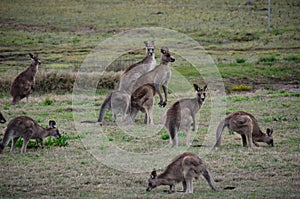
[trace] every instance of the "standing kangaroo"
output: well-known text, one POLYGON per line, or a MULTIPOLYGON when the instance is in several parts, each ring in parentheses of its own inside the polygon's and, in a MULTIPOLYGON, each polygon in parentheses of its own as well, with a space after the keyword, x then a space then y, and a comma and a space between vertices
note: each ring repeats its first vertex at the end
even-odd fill
POLYGON ((190 152, 186 152, 175 157, 162 173, 158 175, 155 170, 152 171, 149 179, 148 180, 148 186, 146 191, 150 191, 154 188, 161 185, 169 185, 170 187, 169 192, 176 192, 176 183, 182 182, 183 188, 183 192, 193 193, 193 178, 197 179, 202 174, 209 184, 212 189, 217 191, 216 184, 204 161, 200 157, 194 153, 190 152))
POLYGON ((118 90, 112 92, 107 95, 104 101, 101 106, 99 115, 98 122, 102 122, 105 114, 105 110, 109 110, 114 114, 114 118, 116 121, 116 114, 121 113, 122 115, 122 119, 123 121, 130 105, 130 97, 132 90, 133 85, 138 78, 143 74, 153 69, 156 63, 155 59, 154 50, 154 41, 152 41, 150 45, 145 40, 146 52, 146 57, 142 60, 128 67, 123 74, 120 79, 118 90))
POLYGON ((158 93, 160 100, 159 105, 163 107, 167 105, 167 99, 168 85, 171 75, 171 71, 169 67, 169 63, 175 61, 175 58, 172 56, 167 47, 163 47, 162 49, 161 47, 161 60, 159 65, 157 66, 152 70, 144 74, 138 78, 134 86, 133 87, 133 92, 139 88, 143 85, 148 84, 153 84, 155 89, 155 92, 158 93), (160 90, 160 86, 162 86, 164 93, 165 97, 164 101, 160 90))
POLYGON ((33 89, 35 81, 35 76, 38 70, 38 67, 41 63, 39 59, 38 60, 38 55, 36 52, 33 56, 30 52, 30 56, 32 60, 32 61, 31 65, 24 71, 17 76, 13 82, 10 89, 10 93, 12 97, 13 97, 12 102, 13 105, 17 103, 25 97, 26 97, 26 101, 28 104, 29 99, 29 95, 30 95, 33 89))
POLYGON ((178 131, 182 131, 186 132, 187 136, 186 140, 186 144, 188 147, 191 143, 190 142, 190 128, 191 124, 193 125, 192 130, 195 131, 196 127, 196 123, 195 116, 203 104, 206 97, 207 85, 205 85, 201 90, 198 85, 194 84, 194 88, 197 92, 197 94, 195 98, 191 98, 181 99, 177 101, 166 111, 166 115, 165 126, 168 131, 169 131, 170 137, 170 141, 172 145, 172 147, 176 146, 177 148, 178 144, 178 131))
POLYGON ((152 70, 155 67, 156 63, 154 51, 154 41, 153 41, 149 44, 145 40, 146 52, 146 56, 140 61, 128 67, 122 75, 120 79, 118 90, 126 92, 129 94, 132 94, 132 88, 138 78, 145 73, 152 70))
POLYGON ((119 113, 123 114, 122 115, 122 121, 124 120, 127 112, 130 105, 130 97, 126 92, 120 91, 113 91, 107 95, 101 106, 99 115, 98 120, 98 122, 102 122, 104 117, 105 112, 106 110, 110 110, 113 114, 114 116, 114 120, 116 120, 116 115, 119 113))
POLYGON ((145 117, 144 122, 148 125, 153 124, 153 105, 154 101, 155 89, 153 85, 151 84, 148 84, 144 85, 139 88, 132 94, 131 99, 130 113, 129 114, 131 121, 134 121, 136 116, 139 111, 141 111, 145 113, 145 117))
POLYGON ((224 119, 222 120, 218 126, 216 134, 216 142, 215 147, 219 147, 221 143, 221 139, 222 133, 226 126, 229 130, 234 131, 241 135, 243 144, 244 147, 248 146, 252 149, 252 143, 254 143, 258 148, 259 146, 257 142, 264 142, 271 146, 274 146, 273 141, 273 129, 271 129, 267 128, 266 133, 263 133, 260 129, 258 125, 257 121, 254 116, 249 113, 241 111, 237 111, 239 112, 234 112, 229 115, 224 119))
POLYGON ((21 153, 25 153, 26 151, 27 145, 30 139, 36 139, 36 148, 38 145, 38 141, 40 140, 43 148, 44 144, 44 138, 48 137, 49 136, 53 136, 57 138, 60 138, 61 136, 58 129, 55 126, 56 122, 52 120, 49 121, 49 128, 44 128, 37 124, 32 118, 25 116, 19 116, 10 121, 4 134, 4 137, 1 144, 0 145, 0 152, 1 154, 4 148, 8 144, 11 139, 13 139, 13 142, 11 146, 11 152, 15 151, 15 146, 18 139, 21 137, 23 138, 23 144, 21 149, 21 153))
POLYGON ((0 111, 0 123, 4 124, 6 121, 2 113, 0 111))

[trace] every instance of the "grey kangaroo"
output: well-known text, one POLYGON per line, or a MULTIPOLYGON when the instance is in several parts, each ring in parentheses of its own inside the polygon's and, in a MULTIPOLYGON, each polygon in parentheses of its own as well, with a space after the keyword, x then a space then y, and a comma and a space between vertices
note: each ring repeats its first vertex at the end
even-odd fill
POLYGON ((206 179, 210 186, 214 191, 217 191, 216 184, 211 174, 208 169, 206 164, 199 156, 194 153, 190 152, 186 152, 179 155, 174 158, 161 174, 157 175, 156 170, 152 171, 148 180, 148 186, 146 191, 150 191, 154 188, 161 185, 169 185, 170 189, 169 192, 176 192, 176 184, 182 182, 183 188, 182 192, 193 193, 193 178, 197 179, 201 174, 206 179))
POLYGON ((178 131, 182 130, 182 131, 186 132, 187 137, 186 140, 186 144, 188 147, 191 143, 190 142, 190 128, 192 123, 192 130, 195 131, 196 127, 196 122, 195 118, 196 114, 200 109, 205 100, 206 96, 207 86, 206 84, 202 89, 198 85, 194 84, 194 88, 197 92, 196 97, 194 98, 189 98, 181 99, 175 102, 166 112, 165 126, 168 131, 169 131, 170 137, 170 141, 172 145, 172 147, 176 146, 177 148, 178 144, 178 131))
POLYGON ((27 145, 30 139, 36 139, 36 147, 38 147, 38 141, 41 141, 42 148, 44 145, 44 138, 48 137, 49 136, 53 136, 57 138, 60 138, 61 136, 58 129, 55 127, 56 123, 55 121, 51 120, 49 122, 49 128, 44 128, 37 124, 32 118, 25 116, 19 116, 10 121, 4 134, 4 137, 1 144, 0 145, 0 152, 1 154, 4 148, 8 144, 11 139, 13 140, 10 151, 12 152, 15 150, 15 146, 18 139, 21 137, 23 138, 23 144, 21 149, 21 153, 25 153, 26 151, 27 145))
POLYGON ((134 121, 137 114, 140 111, 144 113, 145 113, 145 117, 144 122, 148 125, 153 124, 153 105, 154 101, 155 89, 153 85, 151 84, 146 84, 137 89, 132 95, 131 98, 131 104, 130 108, 129 115, 131 121, 134 121))
POLYGON ((118 90, 126 92, 129 94, 132 94, 132 88, 138 78, 145 73, 152 70, 155 67, 156 63, 154 51, 154 41, 153 41, 149 44, 145 40, 146 52, 146 56, 140 61, 128 67, 121 76, 119 85, 118 90))
POLYGON ((130 96, 132 93, 132 87, 136 80, 143 74, 153 69, 156 63, 155 59, 154 50, 154 40, 149 44, 145 40, 146 52, 146 57, 142 60, 128 67, 123 74, 120 79, 118 90, 112 92, 107 95, 104 101, 101 106, 99 115, 98 122, 102 123, 106 110, 110 110, 114 116, 114 120, 116 120, 116 115, 121 112, 122 116, 122 120, 124 121, 125 117, 130 105, 130 96))
POLYGON ((273 131, 273 129, 271 129, 267 128, 266 133, 263 133, 260 129, 256 119, 255 118, 252 114, 246 112, 240 111, 236 112, 234 112, 230 114, 224 119, 222 120, 218 126, 216 134, 216 142, 215 147, 219 147, 221 143, 221 139, 222 133, 226 126, 229 130, 234 131, 241 135, 243 144, 244 147, 248 146, 251 147, 253 142, 255 146, 259 147, 258 143, 256 142, 264 142, 271 146, 274 146, 273 135, 272 137, 273 131))
POLYGON ((162 49, 161 47, 161 55, 160 64, 157 66, 152 70, 144 74, 138 78, 134 86, 133 87, 133 92, 139 88, 143 85, 148 84, 153 84, 155 88, 156 93, 159 95, 160 100, 159 105, 163 107, 167 105, 167 99, 168 85, 171 75, 171 71, 169 67, 169 63, 175 61, 175 58, 172 56, 167 47, 163 47, 162 49), (164 93, 165 97, 164 101, 160 90, 160 86, 162 86, 164 93))
POLYGON ((114 91, 110 93, 109 93, 104 100, 101 106, 99 116, 97 121, 101 123, 103 121, 105 113, 106 110, 110 110, 113 114, 114 116, 114 120, 116 120, 116 115, 119 113, 123 114, 122 115, 122 121, 124 121, 126 114, 130 105, 130 96, 126 92, 120 91, 114 91))
POLYGON ((0 123, 4 124, 6 121, 2 113, 0 111, 0 123))
POLYGON ((35 80, 35 76, 38 70, 38 68, 41 63, 39 59, 38 60, 38 55, 36 52, 33 56, 31 53, 29 54, 32 60, 32 62, 30 66, 16 77, 11 86, 10 91, 11 96, 13 97, 12 102, 13 105, 17 103, 25 97, 26 97, 26 101, 28 104, 29 99, 29 95, 30 95, 34 87, 35 80))

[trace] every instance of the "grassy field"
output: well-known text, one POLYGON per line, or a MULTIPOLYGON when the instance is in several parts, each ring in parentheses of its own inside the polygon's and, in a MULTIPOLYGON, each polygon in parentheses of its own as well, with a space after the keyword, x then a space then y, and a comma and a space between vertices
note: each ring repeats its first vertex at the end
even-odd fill
MULTIPOLYGON (((299 2, 295 0, 279 1, 271 1, 271 31, 267 32, 267 1, 255 0, 253 6, 244 5, 245 1, 232 0, 221 2, 216 0, 206 1, 147 1, 143 0, 127 1, 92 0, 88 1, 28 1, 13 1, 1 0, 0 8, 0 109, 8 121, 18 115, 27 115, 33 118, 43 126, 47 125, 49 119, 56 119, 58 127, 64 138, 63 142, 48 140, 45 149, 29 147, 25 155, 19 154, 21 142, 16 153, 9 153, 8 146, 0 156, 0 198, 7 198, 299 198, 300 177, 299 144, 300 67, 299 2), (125 31, 143 27, 161 27, 174 30, 186 35, 199 43, 214 62, 225 86, 227 96, 222 96, 220 100, 226 104, 224 115, 239 110, 247 111, 255 115, 263 131, 268 127, 274 128, 275 147, 262 146, 253 150, 242 147, 240 136, 235 133, 224 131, 222 146, 215 151, 206 143, 213 140, 208 135, 214 135, 210 122, 212 110, 221 108, 212 104, 216 90, 211 90, 204 106, 198 115, 198 129, 193 135, 193 147, 187 148, 181 145, 177 151, 170 150, 166 131, 160 127, 163 110, 155 106, 154 118, 155 126, 151 131, 142 124, 143 116, 138 114, 136 126, 119 127, 111 120, 110 113, 106 114, 104 127, 93 124, 81 124, 82 120, 96 120, 100 105, 106 95, 117 82, 122 70, 135 61, 143 57, 143 43, 139 49, 133 49, 120 57, 110 66, 111 71, 103 75, 94 95, 81 96, 74 102, 72 91, 77 72, 88 55, 102 42, 125 31), (193 151, 202 156, 207 163, 220 189, 214 193, 203 178, 194 182, 194 195, 179 193, 169 194, 162 192, 169 187, 158 187, 150 193, 146 192, 147 180, 152 169, 162 170, 173 157, 173 153, 186 150, 193 151), (15 106, 10 105, 9 86, 13 78, 30 63, 28 53, 38 52, 42 63, 38 72, 36 89, 29 104, 22 102, 15 106), (110 146, 116 146, 123 151, 136 155, 158 154, 156 160, 146 165, 142 165, 143 161, 138 161, 120 156, 112 157, 111 162, 119 160, 125 162, 109 165, 104 156, 110 146), (142 166, 132 173, 130 166, 142 166), (234 186, 234 190, 222 190, 228 186, 234 186), (163 158, 159 156, 161 152, 170 155, 163 158)), ((204 79, 195 68, 181 58, 180 54, 175 54, 177 61, 172 65, 172 69, 185 77, 188 82, 203 84, 204 79)), ((193 97, 192 91, 179 96, 172 89, 168 106, 180 97, 193 97)), ((89 71, 85 71, 86 80, 99 75, 89 71)), ((185 135, 179 134, 180 144, 184 145, 185 135)), ((7 124, 0 125, 2 135, 7 124)), ((159 57, 159 45, 156 51, 157 61, 159 57)), ((176 79, 172 79, 170 85, 176 84, 176 79)), ((112 53, 119 46, 113 46, 112 53)), ((171 51, 176 51, 175 46, 171 51)))

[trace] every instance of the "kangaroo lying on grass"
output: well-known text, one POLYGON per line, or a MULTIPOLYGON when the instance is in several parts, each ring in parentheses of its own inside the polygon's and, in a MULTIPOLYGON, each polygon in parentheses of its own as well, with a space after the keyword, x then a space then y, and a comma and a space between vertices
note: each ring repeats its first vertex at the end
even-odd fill
POLYGON ((102 122, 104 117, 105 112, 106 110, 110 110, 113 114, 114 116, 114 120, 116 120, 116 115, 119 113, 123 114, 122 115, 122 121, 124 120, 127 112, 130 105, 130 97, 126 92, 120 91, 113 91, 107 95, 101 106, 99 115, 98 120, 98 122, 102 122))
POLYGON ((4 137, 1 144, 0 145, 0 152, 1 154, 4 148, 8 144, 11 139, 13 139, 13 142, 11 146, 11 152, 15 151, 15 146, 18 139, 21 137, 23 138, 23 144, 21 149, 21 153, 25 153, 26 151, 27 145, 30 139, 36 139, 36 147, 38 147, 38 141, 40 140, 43 148, 44 144, 44 138, 45 138, 49 136, 53 136, 57 138, 60 138, 61 136, 58 129, 55 126, 56 122, 52 120, 49 121, 49 128, 44 128, 37 124, 32 118, 25 116, 19 116, 10 121, 5 132, 4 137))
POLYGON ((4 124, 6 121, 2 113, 0 111, 0 123, 4 124))
POLYGON ((212 189, 217 191, 216 184, 205 163, 199 156, 194 153, 190 152, 186 152, 175 157, 162 173, 158 175, 155 170, 152 171, 149 179, 148 180, 148 186, 146 191, 150 191, 154 188, 161 185, 169 185, 170 187, 169 192, 176 192, 176 187, 175 187, 177 183, 182 182, 183 188, 183 192, 193 193, 193 178, 197 179, 202 174, 209 184, 212 189))
POLYGON ((171 75, 171 71, 169 67, 169 63, 175 61, 175 58, 172 56, 167 47, 163 47, 162 49, 161 47, 161 58, 160 65, 157 66, 152 70, 144 74, 137 79, 134 86, 133 87, 133 92, 139 88, 143 85, 148 84, 153 84, 155 88, 155 92, 158 93, 160 100, 159 105, 163 107, 167 105, 167 99, 168 85, 171 75), (164 93, 165 97, 164 101, 160 90, 160 86, 162 86, 164 93))
POLYGON ((149 44, 145 40, 146 52, 146 56, 143 60, 128 67, 122 75, 120 79, 120 83, 118 89, 118 90, 127 92, 128 94, 132 94, 132 88, 138 78, 145 73, 152 70, 155 67, 156 63, 154 51, 154 41, 153 41, 149 44))
POLYGON ((168 131, 169 131, 170 137, 170 141, 172 145, 172 147, 176 146, 177 148, 178 144, 178 131, 182 131, 186 132, 187 137, 186 140, 186 144, 188 147, 191 143, 190 142, 190 128, 191 124, 193 125, 192 130, 195 131, 196 127, 196 123, 195 116, 196 114, 199 110, 204 102, 206 96, 207 86, 206 84, 201 90, 198 85, 194 84, 194 88, 197 92, 197 94, 195 98, 193 98, 181 99, 176 102, 166 111, 166 115, 165 126, 168 131))
POLYGON ((216 141, 215 147, 219 147, 221 143, 221 139, 222 133, 226 126, 229 130, 234 131, 240 134, 242 138, 243 146, 245 147, 247 146, 252 147, 252 143, 254 143, 258 148, 259 146, 257 142, 264 142, 271 146, 274 146, 272 133, 273 135, 273 129, 271 129, 267 128, 266 133, 263 133, 260 129, 256 120, 252 114, 241 111, 237 111, 239 112, 234 112, 229 115, 224 119, 221 121, 217 129, 216 136, 216 141))
POLYGON ((129 114, 131 121, 134 121, 136 116, 139 111, 142 111, 144 114, 145 112, 145 119, 144 121, 147 125, 152 124, 153 124, 153 106, 154 100, 155 90, 154 86, 150 84, 145 84, 147 85, 144 85, 139 88, 132 94, 131 99, 130 113, 129 114))
POLYGON ((29 54, 32 60, 32 62, 30 66, 24 71, 17 76, 13 82, 10 89, 10 93, 12 97, 13 97, 12 102, 13 105, 17 103, 25 97, 26 97, 26 101, 28 104, 29 99, 29 95, 30 95, 33 89, 35 81, 35 76, 38 70, 38 67, 41 63, 39 59, 38 60, 38 55, 36 52, 35 55, 29 54))

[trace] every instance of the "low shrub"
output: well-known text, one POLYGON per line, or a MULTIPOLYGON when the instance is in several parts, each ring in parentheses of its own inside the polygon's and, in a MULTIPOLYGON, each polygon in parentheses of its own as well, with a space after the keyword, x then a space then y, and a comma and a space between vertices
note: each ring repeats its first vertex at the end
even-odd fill
POLYGON ((250 91, 253 89, 251 87, 243 84, 239 85, 236 85, 232 86, 231 90, 234 91, 250 91))

